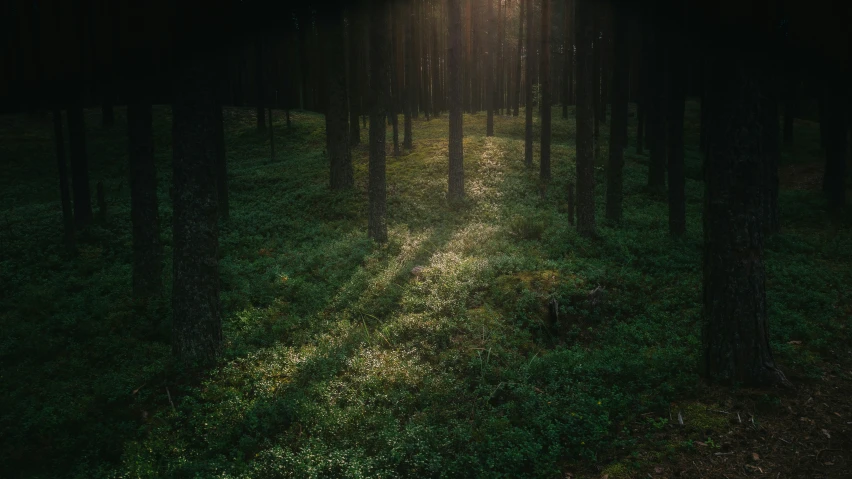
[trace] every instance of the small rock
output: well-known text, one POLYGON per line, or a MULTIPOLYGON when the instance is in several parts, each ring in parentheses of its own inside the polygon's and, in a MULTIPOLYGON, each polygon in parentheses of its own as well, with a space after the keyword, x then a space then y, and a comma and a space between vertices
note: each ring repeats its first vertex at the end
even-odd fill
POLYGON ((760 460, 760 456, 756 453, 752 453, 752 460, 754 461, 758 461, 760 460))
POLYGON ((422 274, 425 269, 423 266, 418 265, 418 266, 413 267, 411 271, 411 275, 417 278, 419 278, 422 274))

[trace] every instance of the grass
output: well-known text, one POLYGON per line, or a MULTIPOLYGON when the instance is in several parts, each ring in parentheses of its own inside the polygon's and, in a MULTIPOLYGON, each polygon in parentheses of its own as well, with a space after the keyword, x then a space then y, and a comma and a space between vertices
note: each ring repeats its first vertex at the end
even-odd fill
MULTIPOLYGON (((269 159, 266 135, 257 135, 249 109, 225 110, 232 216, 220 229, 220 261, 226 354, 220 366, 199 377, 188 377, 169 362, 169 301, 139 310, 130 300, 130 224, 123 109, 117 109, 115 130, 98 128, 98 115, 87 110, 91 178, 106 186, 111 217, 83 233, 77 258, 65 258, 60 247, 61 223, 50 118, 0 117, 0 155, 8 159, 7 174, 0 178, 0 328, 0 461, 12 477, 548 477, 611 462, 610 478, 629 474, 619 455, 642 448, 645 440, 626 426, 644 413, 668 411, 672 400, 690 404, 699 394, 702 187, 697 143, 698 105, 687 105, 687 235, 676 240, 667 237, 667 204, 645 194, 646 158, 627 148, 624 221, 618 226, 602 222, 598 240, 581 239, 567 221, 564 193, 574 174, 574 121, 554 112, 553 181, 544 200, 538 193, 538 173, 523 168, 523 118, 495 116, 496 137, 485 138, 485 115, 465 115, 465 201, 458 206, 446 202, 447 117, 414 122, 414 150, 387 162, 389 243, 375 246, 366 236, 367 145, 354 148, 356 190, 342 193, 329 192, 322 116, 295 111, 291 130, 275 119, 277 159, 269 159), (552 322, 546 308, 555 298, 560 320, 552 322)), ((848 342, 852 277, 852 226, 827 212, 819 190, 782 190, 783 231, 767 244, 768 299, 773 346, 782 364, 805 377, 820 377, 825 359, 848 342)), ((155 108, 156 153, 167 281, 170 286, 170 120, 168 107, 155 108)), ((820 161, 809 144, 785 153, 785 163, 820 161)), ((596 168, 598 215, 603 218, 604 160, 596 168)), ((818 138, 815 122, 797 122, 797 138, 818 138)), ((606 158, 608 125, 602 126, 602 158, 606 158)))

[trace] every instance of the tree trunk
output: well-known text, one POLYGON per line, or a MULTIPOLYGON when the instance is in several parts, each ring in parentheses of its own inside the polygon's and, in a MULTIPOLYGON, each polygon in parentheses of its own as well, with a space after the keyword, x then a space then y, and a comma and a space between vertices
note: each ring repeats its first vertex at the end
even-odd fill
POLYGON ((332 190, 342 190, 354 186, 353 168, 349 146, 350 144, 348 122, 345 55, 345 42, 343 26, 343 17, 338 13, 332 18, 326 19, 327 25, 324 29, 325 43, 326 76, 328 96, 326 111, 326 146, 330 162, 330 186, 332 190))
POLYGON ((360 144, 360 126, 358 121, 360 101, 361 90, 359 70, 360 62, 361 31, 360 16, 353 7, 349 12, 348 25, 348 31, 349 35, 348 40, 348 77, 349 93, 348 97, 349 107, 349 140, 352 147, 360 144))
POLYGON ((763 115, 761 119, 763 134, 763 148, 766 158, 764 163, 766 172, 763 176, 766 186, 764 190, 763 208, 764 212, 764 234, 769 235, 776 233, 780 230, 779 197, 779 182, 778 167, 780 162, 781 146, 778 101, 774 91, 769 91, 764 97, 761 111, 763 115))
POLYGON ((825 145, 825 166, 823 184, 823 188, 831 208, 839 209, 845 206, 846 163, 847 139, 848 130, 846 121, 847 97, 847 82, 840 71, 828 71, 824 76, 824 100, 820 120, 822 127, 825 145))
POLYGON ((396 5, 391 4, 389 21, 391 46, 390 49, 390 62, 389 69, 391 85, 389 99, 389 108, 388 112, 390 121, 392 128, 393 156, 396 157, 400 156, 398 115, 400 94, 399 91, 400 88, 398 70, 398 55, 397 18, 398 14, 396 5))
POLYGON ((532 167, 533 161, 533 100, 532 81, 534 74, 534 64, 532 60, 532 54, 535 50, 533 43, 533 37, 532 33, 533 23, 533 5, 532 0, 526 0, 527 4, 526 27, 526 52, 525 103, 525 166, 532 167))
POLYGON ((70 164, 72 181, 72 191, 75 227, 79 231, 92 223, 93 217, 89 181, 88 161, 86 147, 86 138, 83 111, 80 101, 67 109, 67 116, 69 135, 70 164))
POLYGON ((406 15, 404 19, 405 29, 404 67, 405 73, 404 100, 404 137, 403 146, 405 150, 410 151, 413 149, 412 128, 412 112, 415 108, 415 99, 414 94, 416 73, 413 55, 414 47, 414 37, 413 33, 415 18, 415 13, 411 1, 405 5, 406 15))
POLYGON ((572 73, 573 67, 573 31, 572 27, 573 5, 573 0, 565 0, 565 6, 563 34, 563 73, 562 84, 563 88, 562 97, 562 119, 568 119, 568 106, 571 102, 573 77, 572 73))
POLYGON ((152 109, 150 101, 136 100, 129 103, 127 107, 132 234, 133 242, 132 287, 134 298, 141 300, 160 295, 163 289, 162 274, 163 268, 157 193, 157 182, 153 148, 152 109))
POLYGON ((541 60, 540 65, 541 91, 541 134, 540 157, 540 179, 544 185, 551 177, 551 133, 552 113, 551 98, 550 43, 551 27, 550 8, 551 0, 542 0, 541 41, 541 60))
POLYGON ((521 93, 522 75, 522 58, 523 48, 525 5, 528 0, 518 0, 520 7, 520 12, 518 18, 519 29, 517 47, 517 52, 515 76, 516 78, 513 111, 513 117, 519 117, 519 110, 521 93))
POLYGON ((216 93, 214 60, 206 55, 188 56, 174 96, 173 113, 173 179, 174 183, 173 230, 173 282, 172 301, 173 319, 172 338, 173 352, 179 360, 187 364, 210 364, 220 356, 222 348, 222 328, 219 298, 218 235, 216 169, 216 141, 220 107, 216 93))
POLYGON ((577 227, 580 234, 586 236, 596 235, 594 186, 595 187, 593 150, 594 146, 593 130, 594 114, 593 94, 594 85, 592 41, 594 31, 592 23, 594 12, 593 0, 576 0, 576 21, 577 63, 576 67, 577 81, 576 129, 577 133, 576 143, 577 213, 577 227))
POLYGON ((629 91, 629 67, 628 22, 627 14, 621 5, 613 5, 613 31, 614 37, 612 99, 612 116, 609 151, 609 162, 607 170, 606 213, 607 218, 614 221, 620 221, 622 217, 623 203, 623 182, 624 148, 627 136, 628 97, 629 91))
POLYGON ((494 100, 493 96, 494 92, 494 77, 495 73, 494 66, 494 55, 495 45, 492 39, 494 31, 495 25, 493 10, 493 0, 485 0, 487 6, 486 13, 487 28, 484 57, 485 67, 484 77, 485 83, 485 99, 487 115, 486 122, 486 136, 490 137, 494 135, 494 100))
POLYGON ((385 120, 387 116, 387 108, 389 88, 389 45, 388 0, 375 0, 371 2, 370 55, 370 126, 369 130, 370 142, 369 167, 369 210, 368 233, 371 238, 380 243, 387 242, 386 209, 386 131, 385 120))
POLYGON ((668 71, 666 74, 668 78, 667 89, 669 96, 666 101, 668 134, 668 191, 669 213, 669 231, 671 236, 680 237, 685 234, 686 226, 684 152, 684 116, 686 89, 686 74, 685 70, 686 56, 682 46, 685 40, 681 34, 680 30, 683 24, 682 0, 676 0, 675 5, 680 5, 679 11, 675 11, 673 28, 674 32, 668 40, 666 50, 668 71))
POLYGON ((63 218, 63 238, 66 251, 70 253, 74 252, 76 247, 75 242, 75 229, 68 180, 68 174, 66 164, 61 110, 57 107, 53 111, 53 120, 58 169, 60 192, 61 203, 63 218))
POLYGON ((785 94, 784 116, 783 141, 786 144, 792 144, 793 140, 793 121, 797 112, 798 100, 798 87, 795 75, 792 71, 788 71, 787 76, 787 82, 785 94))
POLYGON ((713 106, 708 133, 710 145, 705 169, 706 181, 704 224, 704 282, 703 375, 712 382, 749 387, 786 383, 786 378, 775 366, 768 335, 761 202, 765 182, 760 180, 764 160, 760 120, 761 96, 758 66, 761 53, 745 51, 748 45, 725 38, 729 45, 726 49, 710 53, 712 61, 708 79, 708 100, 713 106))
POLYGON ((648 126, 651 136, 649 145, 650 153, 648 187, 652 192, 661 193, 665 191, 666 181, 666 162, 665 87, 666 77, 664 73, 666 66, 664 51, 665 45, 657 33, 648 32, 649 35, 654 35, 649 53, 649 62, 650 68, 648 86, 649 97, 648 108, 648 126))
POLYGON ((449 30, 448 68, 449 118, 449 165, 448 198, 453 201, 464 197, 463 131, 461 66, 461 24, 459 0, 448 0, 447 7, 449 30))
POLYGON ((596 159, 599 155, 600 146, 599 141, 600 126, 601 80, 601 53, 602 49, 601 40, 601 15, 599 2, 595 2, 592 8, 592 14, 593 16, 591 20, 593 27, 592 50, 593 54, 592 59, 592 83, 593 87, 592 96, 593 107, 594 155, 596 159))
POLYGON ((257 130, 262 133, 266 128, 265 119, 265 91, 263 55, 263 43, 262 39, 258 37, 255 43, 255 64, 256 68, 255 72, 256 78, 256 110, 257 130))

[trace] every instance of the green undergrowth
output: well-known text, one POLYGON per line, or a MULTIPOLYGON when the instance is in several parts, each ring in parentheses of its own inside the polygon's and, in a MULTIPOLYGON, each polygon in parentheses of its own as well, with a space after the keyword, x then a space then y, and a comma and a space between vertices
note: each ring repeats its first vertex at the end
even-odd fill
MULTIPOLYGON (((633 129, 625 163, 625 219, 617 226, 602 220, 608 124, 602 126, 601 157, 597 162, 599 239, 582 239, 568 222, 565 193, 574 176, 573 107, 567 120, 554 108, 553 180, 541 198, 537 172, 523 168, 523 118, 495 116, 496 137, 485 138, 485 114, 465 115, 465 200, 458 205, 446 202, 446 117, 414 120, 414 150, 387 160, 389 243, 378 246, 366 238, 367 146, 353 148, 356 189, 345 193, 329 192, 322 116, 294 111, 290 130, 276 117, 276 159, 269 158, 267 135, 256 133, 250 109, 225 110, 232 216, 220 229, 220 263, 226 351, 220 366, 198 377, 175 370, 169 359, 169 301, 141 308, 130 302, 130 228, 123 109, 118 109, 115 130, 101 129, 95 112, 87 112, 92 180, 105 183, 110 217, 81 234, 78 257, 69 260, 59 247, 61 221, 50 118, 3 117, 0 157, 9 158, 11 175, 2 177, 0 325, 5 333, 0 343, 0 462, 16 477, 556 477, 565 469, 614 462, 619 451, 640 447, 641 438, 619 433, 630 420, 695 395, 700 339, 702 188, 697 144, 698 107, 690 101, 687 110, 687 235, 680 239, 668 238, 666 202, 646 193, 647 157, 635 154, 633 129)), ((783 232, 767 242, 768 298, 773 345, 781 363, 818 377, 820 362, 848 339, 852 228, 827 212, 818 191, 781 191, 783 232)), ((155 110, 156 146, 168 290, 170 286, 170 133, 168 108, 155 110)), ((609 477, 628 473, 615 462, 609 477)))

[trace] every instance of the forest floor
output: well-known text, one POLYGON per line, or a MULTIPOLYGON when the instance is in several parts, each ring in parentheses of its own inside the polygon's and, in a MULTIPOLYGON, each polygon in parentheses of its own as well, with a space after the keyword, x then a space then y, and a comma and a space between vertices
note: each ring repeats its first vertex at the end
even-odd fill
MULTIPOLYGON (((232 217, 220 228, 220 262, 226 353, 219 367, 199 374, 176 369, 170 360, 168 299, 139 308, 130 301, 130 225, 125 116, 118 108, 113 129, 100 128, 98 111, 86 111, 92 184, 104 182, 108 214, 80 235, 78 256, 68 259, 61 249, 61 215, 50 117, 0 117, 0 155, 5 161, 0 187, 0 458, 4 477, 201 477, 364 477, 531 477, 554 478, 848 477, 852 466, 852 224, 848 213, 829 214, 819 188, 821 154, 816 123, 796 121, 796 142, 782 153, 781 230, 766 245, 767 291, 772 347, 794 389, 730 390, 704 386, 699 379, 703 192, 696 102, 687 102, 687 236, 677 240, 667 236, 667 201, 646 191, 647 156, 635 154, 635 119, 626 156, 624 220, 618 226, 603 221, 604 170, 609 124, 602 124, 596 189, 600 237, 581 239, 569 223, 564 192, 574 177, 574 120, 554 109, 553 180, 544 199, 539 193, 538 172, 523 168, 523 117, 495 116, 495 138, 485 138, 484 114, 465 115, 465 203, 447 203, 447 119, 414 120, 414 150, 387 159, 389 243, 379 247, 366 238, 367 145, 353 148, 356 188, 351 192, 330 193, 322 116, 294 111, 290 129, 276 111, 276 159, 269 158, 268 135, 256 133, 252 109, 225 109, 232 217), (547 307, 554 299, 559 305, 558 321, 551 321, 547 307)), ((155 130, 167 284, 171 285, 170 111, 156 107, 155 130)))

